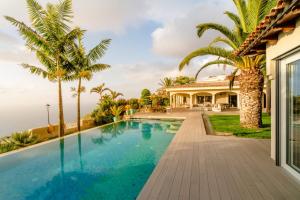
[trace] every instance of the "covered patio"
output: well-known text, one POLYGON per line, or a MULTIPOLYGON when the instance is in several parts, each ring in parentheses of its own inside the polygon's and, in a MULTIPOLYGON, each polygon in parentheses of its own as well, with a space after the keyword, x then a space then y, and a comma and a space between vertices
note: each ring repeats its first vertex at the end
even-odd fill
POLYGON ((212 109, 215 106, 222 106, 228 108, 238 108, 240 107, 239 98, 239 93, 237 92, 232 92, 228 91, 224 92, 219 91, 201 92, 193 91, 195 92, 185 92, 187 93, 179 92, 171 92, 170 95, 170 104, 172 108, 188 108, 203 107, 208 109, 212 109))
MULTIPOLYGON (((236 81, 233 87, 229 90, 229 80, 222 81, 204 81, 196 83, 184 85, 179 85, 167 88, 166 90, 170 97, 170 105, 171 109, 179 109, 185 108, 194 109, 199 108, 204 110, 209 111, 221 112, 232 108, 236 109, 240 109, 240 92, 239 83, 240 82, 236 81)), ((262 101, 264 109, 266 106, 265 99, 265 92, 262 101)))

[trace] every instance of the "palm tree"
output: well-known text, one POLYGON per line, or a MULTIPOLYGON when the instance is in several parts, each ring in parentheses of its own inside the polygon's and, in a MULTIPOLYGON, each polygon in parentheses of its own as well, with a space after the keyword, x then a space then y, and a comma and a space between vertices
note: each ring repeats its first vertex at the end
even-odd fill
POLYGON ((77 127, 79 132, 81 130, 80 125, 81 111, 80 106, 81 98, 81 93, 85 91, 85 89, 82 85, 82 80, 91 80, 93 73, 101 71, 110 68, 110 65, 106 64, 96 63, 95 62, 102 57, 107 49, 109 44, 110 44, 111 40, 109 39, 101 41, 98 45, 93 48, 87 53, 86 54, 85 49, 82 42, 82 38, 80 37, 79 36, 78 43, 79 44, 74 44, 72 49, 70 53, 71 54, 70 56, 72 60, 72 63, 75 67, 74 74, 70 77, 74 80, 78 80, 78 84, 77 88, 73 88, 71 89, 74 93, 74 89, 76 91, 77 103, 77 127))
POLYGON ((166 77, 163 79, 161 79, 159 85, 163 87, 164 88, 170 87, 173 86, 173 82, 172 78, 166 77))
POLYGON ((44 67, 39 67, 27 64, 22 64, 23 67, 27 69, 33 74, 43 76, 43 78, 47 78, 51 81, 54 81, 58 83, 59 120, 59 136, 64 136, 64 115, 63 110, 62 87, 62 81, 68 80, 68 74, 74 70, 73 66, 66 57, 66 53, 75 39, 84 32, 81 29, 77 28, 70 30, 69 24, 71 23, 72 17, 72 0, 62 0, 57 4, 47 4, 46 8, 43 8, 36 0, 27 0, 28 13, 30 17, 31 27, 20 21, 8 16, 5 17, 9 22, 17 28, 20 34, 26 42, 26 46, 32 51, 35 52, 37 58, 44 67))
POLYGON ((123 94, 115 91, 109 90, 111 95, 111 97, 114 101, 115 100, 119 97, 124 95, 123 94))
POLYGON ((91 89, 90 92, 91 93, 96 93, 101 97, 99 99, 101 100, 105 91, 110 91, 108 90, 110 89, 105 87, 105 83, 104 83, 100 85, 91 89))
MULTIPOLYGON (((261 116, 262 110, 262 105, 261 101, 263 93, 264 79, 262 69, 265 65, 265 56, 261 55, 252 57, 246 57, 248 56, 241 57, 233 55, 233 53, 244 41, 247 37, 256 27, 259 23, 276 3, 276 0, 233 0, 237 10, 238 14, 236 14, 228 11, 224 13, 234 22, 235 26, 233 30, 223 25, 212 23, 205 23, 197 26, 198 32, 198 36, 201 37, 205 31, 211 29, 219 32, 224 36, 215 38, 209 46, 198 49, 191 53, 183 59, 178 68, 181 70, 195 57, 209 55, 217 56, 218 58, 203 65, 197 73, 196 76, 205 68, 212 65, 221 64, 229 65, 234 67, 233 75, 240 73, 240 86, 241 108, 240 120, 241 126, 251 128, 258 128, 262 126, 262 120, 261 116), (215 46, 216 43, 222 43, 226 45, 226 47, 222 46, 215 46)), ((234 76, 232 76, 231 87, 234 80, 234 76)))

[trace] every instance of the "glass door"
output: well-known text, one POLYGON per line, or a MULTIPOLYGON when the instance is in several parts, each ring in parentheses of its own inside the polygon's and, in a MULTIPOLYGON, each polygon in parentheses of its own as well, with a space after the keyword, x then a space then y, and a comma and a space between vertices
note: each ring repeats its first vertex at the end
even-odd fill
POLYGON ((229 95, 229 103, 230 107, 236 108, 237 106, 237 95, 229 95))
POLYGON ((287 100, 287 108, 286 106, 287 114, 287 120, 286 151, 286 160, 288 165, 300 173, 300 59, 287 65, 287 96, 286 94, 287 100))

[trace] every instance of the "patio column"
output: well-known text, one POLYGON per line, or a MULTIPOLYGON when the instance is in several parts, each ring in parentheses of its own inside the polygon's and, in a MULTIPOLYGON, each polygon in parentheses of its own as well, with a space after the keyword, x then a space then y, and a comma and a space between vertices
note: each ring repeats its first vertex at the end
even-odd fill
POLYGON ((215 94, 212 94, 212 103, 214 106, 215 102, 215 94))
POLYGON ((193 96, 194 95, 190 94, 190 109, 194 108, 193 107, 193 96))
POLYGON ((173 108, 173 96, 170 92, 170 107, 173 108))
POLYGON ((173 97, 173 104, 174 106, 172 107, 176 108, 176 94, 174 94, 173 97))

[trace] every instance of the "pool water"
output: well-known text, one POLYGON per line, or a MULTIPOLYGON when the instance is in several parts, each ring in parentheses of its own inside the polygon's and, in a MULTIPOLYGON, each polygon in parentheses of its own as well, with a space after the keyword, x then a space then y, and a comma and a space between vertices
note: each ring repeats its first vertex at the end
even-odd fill
POLYGON ((124 200, 136 198, 172 139, 174 135, 181 125, 181 121, 137 120, 121 122, 90 130, 81 134, 68 137, 3 157, 0 157, 0 200, 83 200, 116 199, 124 200))

